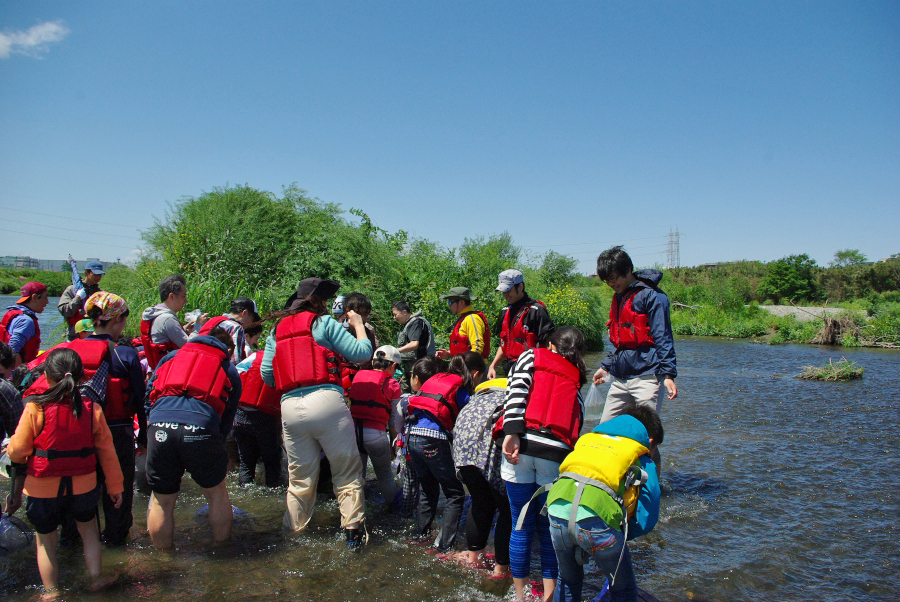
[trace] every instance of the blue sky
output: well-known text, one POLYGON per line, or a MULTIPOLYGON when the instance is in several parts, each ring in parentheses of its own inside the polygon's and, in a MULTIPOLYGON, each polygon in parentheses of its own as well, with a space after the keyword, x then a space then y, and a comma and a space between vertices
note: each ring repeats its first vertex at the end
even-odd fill
POLYGON ((0 8, 0 255, 133 257, 139 235, 172 201, 230 183, 276 192, 294 182, 322 200, 362 209, 383 229, 407 231, 451 247, 470 237, 506 231, 531 254, 553 249, 574 256, 588 273, 598 252, 623 243, 638 265, 665 264, 667 233, 679 229, 681 265, 741 259, 771 260, 803 252, 825 265, 838 249, 857 248, 874 260, 900 251, 900 2, 410 2, 220 2, 4 2, 0 8))

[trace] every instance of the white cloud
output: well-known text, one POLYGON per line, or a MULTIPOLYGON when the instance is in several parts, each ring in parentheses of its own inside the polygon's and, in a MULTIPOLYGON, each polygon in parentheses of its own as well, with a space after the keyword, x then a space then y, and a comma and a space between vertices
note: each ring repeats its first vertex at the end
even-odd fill
POLYGON ((68 35, 69 31, 60 21, 41 23, 30 28, 26 31, 8 31, 0 32, 0 59, 8 58, 12 54, 21 54, 34 57, 38 57, 48 51, 50 44, 61 41, 68 35))

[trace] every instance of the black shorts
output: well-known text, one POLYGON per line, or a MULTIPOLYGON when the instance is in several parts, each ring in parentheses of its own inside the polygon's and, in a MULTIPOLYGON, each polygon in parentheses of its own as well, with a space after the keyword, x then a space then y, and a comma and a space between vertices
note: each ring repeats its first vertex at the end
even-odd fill
POLYGON ((39 498, 28 496, 26 504, 26 514, 38 534, 47 534, 55 532, 64 521, 64 516, 70 515, 77 521, 82 523, 89 522, 97 516, 98 506, 101 499, 101 488, 98 484, 92 491, 81 494, 50 498, 39 498))
POLYGON ((146 472, 147 481, 152 491, 161 494, 173 494, 178 493, 185 470, 189 472, 193 480, 202 488, 213 488, 223 481, 226 475, 228 459, 223 437, 217 432, 196 426, 174 423, 154 423, 148 428, 147 447, 146 472))

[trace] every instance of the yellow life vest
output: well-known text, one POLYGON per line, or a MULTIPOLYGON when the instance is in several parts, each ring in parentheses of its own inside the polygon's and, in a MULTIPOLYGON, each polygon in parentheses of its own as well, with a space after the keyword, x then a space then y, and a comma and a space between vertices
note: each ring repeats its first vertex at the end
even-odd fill
POLYGON ((629 438, 596 433, 587 433, 579 438, 573 451, 565 458, 560 467, 560 476, 569 478, 592 485, 599 486, 625 508, 628 518, 633 517, 639 493, 639 484, 629 486, 623 491, 626 476, 633 466, 639 466, 638 457, 649 453, 649 449, 640 443, 629 438))

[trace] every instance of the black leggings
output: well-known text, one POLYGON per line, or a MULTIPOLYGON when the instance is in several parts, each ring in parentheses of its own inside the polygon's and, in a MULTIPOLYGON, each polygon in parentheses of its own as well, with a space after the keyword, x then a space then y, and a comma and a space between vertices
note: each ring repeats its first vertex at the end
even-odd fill
POLYGON ((495 563, 508 566, 510 562, 509 553, 509 544, 512 527, 511 514, 508 497, 496 490, 484 476, 480 469, 474 466, 466 466, 458 469, 461 479, 466 486, 471 497, 471 504, 466 521, 466 536, 468 550, 473 551, 484 549, 488 541, 495 512, 499 512, 494 537, 495 563))

